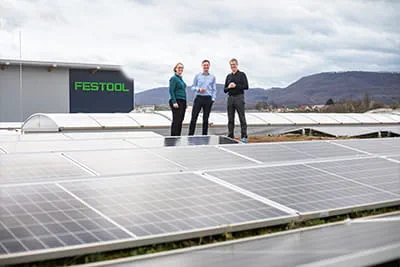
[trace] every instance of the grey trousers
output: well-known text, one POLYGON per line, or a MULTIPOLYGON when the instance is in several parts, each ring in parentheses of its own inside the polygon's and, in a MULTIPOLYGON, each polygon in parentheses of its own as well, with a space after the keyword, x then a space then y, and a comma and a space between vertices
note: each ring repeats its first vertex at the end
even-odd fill
POLYGON ((245 107, 244 94, 239 94, 241 95, 229 96, 228 99, 227 103, 228 123, 228 137, 233 138, 234 138, 235 118, 235 111, 239 112, 238 113, 241 127, 241 138, 247 138, 247 124, 245 116, 245 107))

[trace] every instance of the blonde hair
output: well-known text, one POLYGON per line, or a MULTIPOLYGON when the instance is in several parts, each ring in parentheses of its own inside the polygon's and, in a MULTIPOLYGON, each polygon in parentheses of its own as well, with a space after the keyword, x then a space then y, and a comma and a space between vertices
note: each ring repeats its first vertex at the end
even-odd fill
POLYGON ((182 67, 184 67, 183 63, 178 62, 174 67, 173 70, 175 74, 177 70, 177 67, 180 65, 182 65, 182 67))

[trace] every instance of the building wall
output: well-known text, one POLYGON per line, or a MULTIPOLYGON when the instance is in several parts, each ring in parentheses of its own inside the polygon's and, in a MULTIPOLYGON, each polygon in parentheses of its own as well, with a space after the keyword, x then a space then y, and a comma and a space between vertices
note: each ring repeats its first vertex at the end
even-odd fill
POLYGON ((9 69, 5 70, 0 70, 0 122, 16 122, 21 121, 20 109, 19 84, 19 70, 14 67, 10 67, 9 69))
POLYGON ((57 68, 49 72, 46 67, 35 67, 23 66, 22 73, 22 105, 23 117, 19 116, 21 112, 19 82, 19 66, 11 66, 5 70, 0 70, 0 121, 10 122, 11 121, 23 121, 32 114, 40 112, 50 113, 54 112, 63 113, 69 112, 69 70, 66 68, 57 68))

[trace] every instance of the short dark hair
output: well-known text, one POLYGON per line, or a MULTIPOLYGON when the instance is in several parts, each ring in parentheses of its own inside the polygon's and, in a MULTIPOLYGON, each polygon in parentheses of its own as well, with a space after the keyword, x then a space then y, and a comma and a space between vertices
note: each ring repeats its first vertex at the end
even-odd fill
POLYGON ((204 59, 206 60, 203 60, 201 64, 208 63, 210 64, 210 61, 208 59, 204 59))
POLYGON ((238 64, 238 60, 236 58, 232 58, 229 62, 229 63, 236 62, 234 63, 238 64))

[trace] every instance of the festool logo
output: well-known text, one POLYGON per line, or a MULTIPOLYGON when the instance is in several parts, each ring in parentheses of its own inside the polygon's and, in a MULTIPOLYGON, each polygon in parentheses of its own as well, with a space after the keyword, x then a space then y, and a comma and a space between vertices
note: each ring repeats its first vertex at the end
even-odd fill
POLYGON ((79 90, 84 91, 98 91, 117 92, 129 92, 129 88, 125 88, 125 84, 124 83, 104 82, 74 82, 74 90, 77 91, 79 90))

